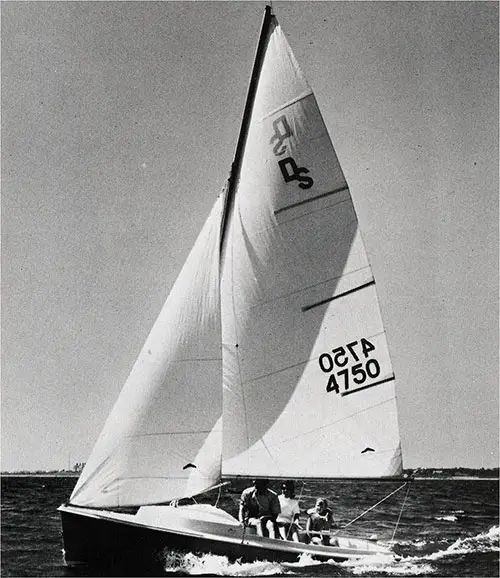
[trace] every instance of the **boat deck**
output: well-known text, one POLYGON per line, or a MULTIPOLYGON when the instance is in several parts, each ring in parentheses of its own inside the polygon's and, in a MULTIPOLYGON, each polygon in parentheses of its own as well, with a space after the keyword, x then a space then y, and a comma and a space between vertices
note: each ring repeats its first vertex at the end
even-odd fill
POLYGON ((134 562, 139 554, 160 563, 166 552, 174 551, 217 554, 226 556, 232 560, 254 561, 259 560, 296 562, 304 554, 316 559, 340 561, 379 554, 390 555, 390 550, 377 542, 349 536, 335 536, 335 545, 309 544, 259 536, 244 527, 233 517, 220 509, 205 505, 177 506, 149 506, 140 508, 136 515, 62 505, 59 509, 63 520, 65 559, 67 565, 102 563, 126 559, 128 551, 134 551, 134 562))

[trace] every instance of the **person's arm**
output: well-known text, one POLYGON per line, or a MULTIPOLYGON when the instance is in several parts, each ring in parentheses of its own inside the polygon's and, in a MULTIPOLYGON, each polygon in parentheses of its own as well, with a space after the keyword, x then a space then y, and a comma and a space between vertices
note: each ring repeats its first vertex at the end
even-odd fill
POLYGON ((299 524, 300 518, 300 509, 297 502, 297 505, 296 503, 292 512, 292 522, 295 522, 298 527, 300 527, 300 522, 299 524))
POLYGON ((331 528, 335 525, 334 524, 333 514, 331 510, 328 513, 327 520, 330 528, 331 528))
POLYGON ((300 523, 300 514, 296 514, 293 519, 292 521, 295 525, 297 529, 302 530, 303 528, 300 523))
POLYGON ((333 513, 332 512, 330 519, 331 517, 330 522, 331 528, 335 529, 340 528, 340 525, 335 521, 333 517, 333 513))
POLYGON ((278 516, 281 512, 281 507, 278 496, 275 494, 272 499, 270 503, 270 517, 273 522, 276 522, 276 520, 278 516))
POLYGON ((240 500, 239 512, 238 517, 240 522, 246 524, 248 520, 248 509, 247 505, 246 494, 242 493, 240 500))
POLYGON ((321 536, 322 532, 315 529, 313 529, 313 521, 310 514, 308 516, 306 524, 306 532, 310 539, 311 538, 315 536, 321 536))

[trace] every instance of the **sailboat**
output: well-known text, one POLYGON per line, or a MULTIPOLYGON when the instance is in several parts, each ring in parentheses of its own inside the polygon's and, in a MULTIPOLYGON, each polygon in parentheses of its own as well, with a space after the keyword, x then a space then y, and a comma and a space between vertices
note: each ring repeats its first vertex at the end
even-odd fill
POLYGON ((61 506, 65 562, 69 565, 108 562, 146 554, 156 558, 165 550, 208 552, 246 560, 295 560, 304 553, 318 559, 344 560, 388 551, 386 546, 371 540, 338 534, 335 545, 309 544, 259 536, 222 508, 195 502, 181 505, 183 499, 199 496, 218 486, 224 478, 310 479, 319 480, 399 477, 402 468, 394 378, 373 275, 360 233, 350 192, 314 95, 269 5, 264 15, 235 154, 226 187, 218 197, 111 412, 67 504, 61 506))

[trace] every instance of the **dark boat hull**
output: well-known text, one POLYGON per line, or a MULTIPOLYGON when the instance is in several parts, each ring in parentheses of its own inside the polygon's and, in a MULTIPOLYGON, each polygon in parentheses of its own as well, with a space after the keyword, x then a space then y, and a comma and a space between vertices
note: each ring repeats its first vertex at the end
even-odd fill
POLYGON ((129 525, 109 520, 89 517, 72 513, 61 511, 64 560, 65 565, 74 568, 81 568, 86 574, 97 575, 102 571, 103 575, 161 575, 165 566, 163 552, 169 543, 175 543, 176 536, 145 527, 129 525))
POLYGON ((214 528, 208 531, 178 527, 158 527, 140 520, 135 521, 133 516, 124 516, 115 520, 112 513, 93 512, 87 509, 62 506, 58 509, 61 513, 65 565, 73 567, 95 568, 97 572, 85 572, 89 575, 163 575, 167 560, 173 553, 191 552, 197 554, 208 553, 225 556, 230 560, 249 562, 259 560, 297 562, 303 552, 320 559, 345 560, 383 550, 362 540, 361 547, 338 548, 300 544, 251 536, 243 536, 241 527, 219 524, 221 530, 219 535, 213 533, 214 528))

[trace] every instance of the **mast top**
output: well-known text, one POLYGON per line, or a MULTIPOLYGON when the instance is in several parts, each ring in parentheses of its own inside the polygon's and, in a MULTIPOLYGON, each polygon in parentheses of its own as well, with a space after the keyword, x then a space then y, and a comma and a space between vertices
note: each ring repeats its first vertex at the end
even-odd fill
POLYGON ((272 8, 270 0, 266 4, 261 29, 257 46, 251 75, 240 129, 234 157, 232 164, 226 192, 226 201, 223 211, 221 229, 220 245, 221 253, 225 242, 225 237, 228 223, 228 219, 234 199, 236 185, 241 167, 243 153, 246 141, 251 114, 255 98, 260 72, 262 68, 266 48, 269 37, 273 15, 272 8))

